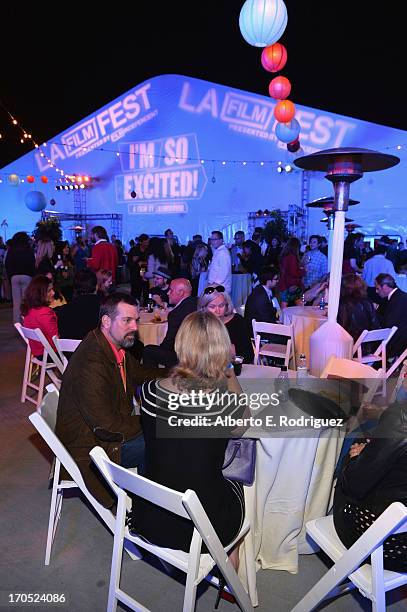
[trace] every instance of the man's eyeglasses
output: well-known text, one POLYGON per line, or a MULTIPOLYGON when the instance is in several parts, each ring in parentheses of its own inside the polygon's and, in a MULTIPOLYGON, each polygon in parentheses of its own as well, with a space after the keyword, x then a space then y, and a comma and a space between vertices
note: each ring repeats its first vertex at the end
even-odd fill
POLYGON ((211 287, 213 286, 206 287, 204 291, 204 295, 208 295, 211 294, 216 291, 220 293, 226 292, 225 291, 225 287, 221 285, 217 285, 219 286, 211 287))

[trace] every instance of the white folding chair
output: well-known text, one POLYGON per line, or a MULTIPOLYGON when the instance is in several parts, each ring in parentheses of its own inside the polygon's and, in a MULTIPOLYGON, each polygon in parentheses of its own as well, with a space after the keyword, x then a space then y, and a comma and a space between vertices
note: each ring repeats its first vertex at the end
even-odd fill
POLYGON ((368 331, 369 330, 364 330, 354 344, 353 353, 353 359, 361 363, 368 364, 370 365, 376 362, 381 362, 381 368, 385 375, 383 382, 382 395, 386 395, 387 362, 386 347, 391 338, 392 338, 398 329, 397 325, 393 327, 368 331), (381 342, 374 353, 363 355, 363 344, 371 343, 374 342, 381 342))
POLYGON ((387 378, 389 378, 400 365, 403 361, 407 359, 407 348, 406 348, 401 355, 394 360, 391 366, 387 371, 387 378))
POLYGON ((68 364, 68 360, 64 354, 64 352, 74 352, 82 340, 74 339, 65 339, 59 338, 54 335, 52 339, 57 350, 60 360, 63 365, 63 370, 64 372, 68 364))
MULTIPOLYGON (((61 513, 62 509, 63 496, 65 489, 79 488, 83 494, 96 511, 105 524, 113 534, 115 526, 115 518, 111 511, 103 507, 90 492, 85 483, 81 473, 77 464, 42 416, 37 411, 28 416, 31 422, 48 445, 54 454, 55 458, 49 520, 47 536, 45 559, 45 565, 49 565, 52 547, 61 513), (60 480, 60 472, 61 463, 73 480, 60 480)), ((125 548, 132 559, 139 559, 140 555, 132 543, 126 541, 125 548)))
POLYGON ((407 375, 407 360, 405 360, 401 369, 395 386, 390 399, 390 404, 396 401, 397 397, 397 395, 402 385, 404 380, 407 375))
POLYGON ((349 591, 355 587, 366 597, 372 601, 372 612, 386 612, 386 593, 407 583, 407 573, 399 573, 383 569, 383 542, 391 535, 407 531, 407 508, 401 502, 395 502, 386 509, 356 542, 350 549, 346 549, 340 540, 335 530, 332 516, 327 516, 308 522, 306 526, 307 533, 335 563, 332 567, 316 584, 290 612, 312 612, 324 599, 334 597, 349 591), (362 563, 371 555, 371 565, 362 563), (341 585, 342 581, 347 578, 351 581, 341 585))
MULTIPOLYGON (((212 525, 195 492, 189 489, 184 493, 178 492, 140 476, 110 461, 103 449, 95 446, 89 454, 118 497, 118 502, 112 558, 108 605, 107 612, 116 612, 118 600, 133 610, 148 612, 144 606, 122 590, 120 586, 123 538, 127 537, 131 542, 155 555, 160 559, 180 569, 187 574, 183 608, 183 612, 192 612, 195 608, 197 586, 211 571, 216 564, 224 577, 230 590, 243 611, 253 611, 251 602, 228 558, 227 553, 250 529, 250 523, 245 519, 242 529, 234 541, 225 549, 222 545, 212 525), (160 547, 146 541, 141 537, 129 534, 125 524, 127 495, 126 490, 174 514, 192 521, 194 529, 189 552, 160 547), (206 545, 210 554, 201 554, 202 540, 206 545)), ((247 554, 246 563, 254 563, 254 557, 247 554)), ((210 581, 216 585, 217 579, 212 576, 210 581)))
POLYGON ((31 329, 23 326, 19 323, 14 323, 15 326, 26 344, 26 354, 21 397, 21 402, 23 403, 28 400, 36 405, 37 411, 42 401, 46 374, 55 386, 59 388, 61 381, 55 374, 55 368, 61 375, 63 372, 63 364, 39 328, 31 329), (30 347, 29 340, 33 340, 41 343, 44 349, 42 357, 38 358, 33 355, 30 347), (39 369, 39 380, 38 385, 33 382, 33 365, 38 365, 39 369), (27 390, 29 388, 37 391, 37 398, 28 395, 27 390))
POLYGON ((275 324, 264 322, 259 322, 252 318, 252 323, 254 339, 254 364, 261 364, 261 356, 272 357, 277 357, 284 360, 284 365, 288 367, 291 358, 293 361, 293 369, 296 369, 295 358, 294 332, 292 325, 275 324), (271 334, 281 336, 287 339, 287 344, 281 344, 271 343, 261 344, 261 334, 271 334))
POLYGON ((362 382, 367 389, 362 398, 362 402, 371 402, 376 393, 384 374, 382 369, 376 370, 368 365, 360 363, 351 359, 338 358, 332 354, 320 377, 325 378, 331 377, 355 380, 362 382))

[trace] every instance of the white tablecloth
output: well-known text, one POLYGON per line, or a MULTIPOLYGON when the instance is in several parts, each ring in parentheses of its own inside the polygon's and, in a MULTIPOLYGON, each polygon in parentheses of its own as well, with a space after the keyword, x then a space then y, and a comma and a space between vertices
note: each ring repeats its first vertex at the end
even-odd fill
MULTIPOLYGON (((284 570, 294 573, 298 573, 298 555, 315 552, 306 538, 305 526, 307 521, 325 516, 329 508, 332 495, 333 475, 343 440, 343 433, 336 429, 313 430, 313 437, 303 437, 297 436, 260 438, 257 442, 256 477, 253 487, 244 487, 245 495, 246 515, 249 519, 252 527, 241 548, 239 574, 248 590, 254 606, 256 604, 256 572, 259 568, 284 570), (245 558, 245 546, 253 546, 256 567, 246 567, 245 558)), ((255 378, 270 378, 270 382, 279 375, 280 368, 243 365, 242 374, 239 378, 244 392, 255 392, 255 378)), ((295 377, 296 372, 289 372, 290 378, 295 377)))
POLYGON ((327 321, 326 313, 312 306, 295 306, 282 309, 282 323, 288 325, 292 324, 294 328, 294 336, 296 359, 298 364, 298 357, 302 352, 306 355, 308 367, 310 362, 310 337, 312 333, 327 321))
MULTIPOLYGON (((153 322, 154 314, 142 311, 140 313, 140 318, 137 324, 138 328, 139 337, 145 346, 149 344, 160 345, 165 336, 167 331, 167 321, 157 322, 153 322)), ((166 313, 161 316, 166 317, 166 313)))
POLYGON ((252 289, 252 285, 251 274, 232 274, 232 291, 231 296, 233 304, 236 308, 246 303, 247 297, 251 293, 252 289))
MULTIPOLYGON (((285 570, 294 574, 298 572, 299 554, 309 554, 316 551, 307 540, 305 526, 307 521, 324 516, 329 509, 332 491, 334 469, 342 446, 343 438, 335 429, 326 429, 318 437, 302 438, 261 438, 257 443, 256 476, 254 484, 250 487, 244 487, 245 492, 246 514, 250 519, 252 527, 251 532, 245 537, 250 538, 253 546, 256 565, 255 570, 262 569, 285 570)), ((255 582, 253 568, 246 568, 243 554, 241 554, 240 576, 252 589, 255 582)))

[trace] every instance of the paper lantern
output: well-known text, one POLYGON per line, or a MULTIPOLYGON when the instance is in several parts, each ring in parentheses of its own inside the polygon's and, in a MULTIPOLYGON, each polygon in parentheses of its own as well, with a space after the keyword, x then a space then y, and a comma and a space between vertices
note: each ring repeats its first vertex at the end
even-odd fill
POLYGON ((48 183, 48 177, 44 175, 42 175, 41 178, 41 182, 45 184, 48 183))
POLYGON ((268 46, 262 51, 261 58, 261 62, 264 69, 270 72, 274 73, 279 71, 283 69, 287 61, 287 52, 285 47, 280 43, 275 43, 275 44, 268 46))
POLYGON ((282 76, 278 76, 273 79, 272 80, 269 85, 269 94, 273 99, 283 100, 289 96, 291 91, 291 83, 286 77, 282 76))
POLYGON ((25 196, 25 203, 28 209, 36 212, 41 211, 45 208, 47 203, 45 195, 41 192, 37 191, 29 191, 25 196))
POLYGON ((277 123, 275 130, 275 134, 280 141, 287 143, 291 142, 297 139, 299 135, 300 131, 300 124, 296 119, 292 119, 289 123, 277 123))
POLYGON ((30 183, 34 183, 35 179, 34 176, 30 175, 28 175, 27 178, 27 182, 30 183))
POLYGON ((14 186, 18 186, 20 182, 20 180, 18 175, 14 173, 13 173, 8 176, 8 180, 9 184, 14 186))
POLYGON ((291 153, 295 153, 300 147, 300 142, 298 138, 297 139, 287 144, 287 150, 291 153))
POLYGON ((250 44, 257 47, 265 47, 278 41, 284 32, 288 20, 286 7, 283 0, 246 0, 240 12, 239 21, 239 25, 243 38, 250 44))
POLYGON ((295 114, 295 105, 289 100, 281 100, 276 104, 274 111, 274 115, 277 120, 282 123, 288 123, 294 118, 295 114))

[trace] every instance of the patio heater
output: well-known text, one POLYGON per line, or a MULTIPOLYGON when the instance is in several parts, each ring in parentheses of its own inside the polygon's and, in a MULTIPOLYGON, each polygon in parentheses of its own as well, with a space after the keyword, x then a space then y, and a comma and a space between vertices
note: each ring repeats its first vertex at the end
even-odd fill
MULTIPOLYGON (((306 207, 311 208, 319 208, 323 209, 327 216, 328 240, 328 272, 330 272, 331 267, 332 249, 332 245, 334 225, 334 197, 332 196, 330 197, 323 197, 315 200, 306 204, 306 207)), ((348 206, 352 206, 360 203, 357 200, 349 199, 348 206)), ((351 221, 349 219, 345 219, 345 222, 351 221)))
POLYGON ((326 172, 325 178, 332 182, 334 190, 334 226, 332 242, 332 254, 330 276, 328 314, 328 321, 313 333, 310 339, 310 370, 312 375, 319 376, 331 355, 335 355, 339 357, 352 358, 353 339, 337 322, 342 272, 345 216, 349 203, 350 184, 362 177, 364 172, 378 171, 390 168, 398 164, 400 159, 395 156, 368 149, 346 147, 320 151, 294 160, 295 165, 304 170, 326 172))

